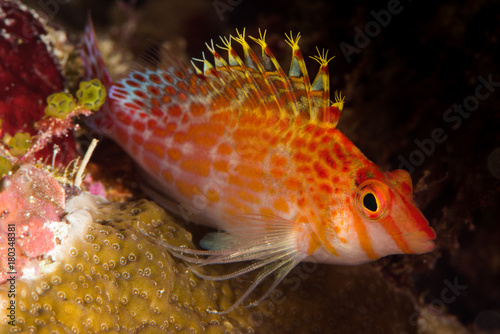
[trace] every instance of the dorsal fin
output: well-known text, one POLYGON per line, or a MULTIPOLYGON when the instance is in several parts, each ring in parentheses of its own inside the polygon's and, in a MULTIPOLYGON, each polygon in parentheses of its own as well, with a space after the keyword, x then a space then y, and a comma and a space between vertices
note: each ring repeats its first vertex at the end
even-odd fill
POLYGON ((85 71, 85 77, 87 80, 98 78, 108 91, 112 84, 111 77, 105 66, 102 56, 99 50, 94 28, 91 17, 89 12, 87 19, 87 23, 85 27, 85 32, 80 53, 81 51, 81 57, 85 71))
POLYGON ((285 74, 271 50, 265 41, 266 30, 263 34, 259 28, 259 38, 249 37, 261 46, 263 63, 265 70, 265 76, 270 83, 275 89, 275 96, 280 107, 280 113, 283 115, 292 112, 295 117, 299 116, 299 111, 291 83, 287 75, 285 74), (289 112, 282 109, 289 108, 289 112))
POLYGON ((266 70, 245 39, 245 30, 244 28, 241 35, 237 29, 236 32, 237 36, 232 36, 233 40, 239 43, 243 48, 244 60, 247 70, 247 76, 249 76, 254 86, 252 88, 259 92, 261 98, 260 103, 260 107, 261 107, 268 111, 280 110, 280 116, 286 116, 282 111, 278 102, 276 89, 270 80, 266 76, 266 70))
POLYGON ((160 116, 165 114, 174 105, 181 108, 181 113, 189 112, 191 104, 195 103, 203 105, 206 111, 213 113, 230 108, 236 113, 252 112, 313 122, 327 122, 336 124, 340 115, 342 103, 340 97, 330 106, 329 91, 328 62, 333 58, 328 58, 328 52, 318 50, 318 55, 311 57, 320 63, 320 69, 311 85, 303 57, 298 44, 300 33, 294 37, 291 32, 286 41, 292 49, 292 58, 289 72, 287 76, 265 41, 266 32, 259 31, 259 38, 249 37, 261 47, 261 60, 256 55, 245 38, 245 30, 227 38, 221 38, 222 46, 217 47, 228 52, 227 61, 218 53, 213 42, 205 44, 214 58, 213 63, 207 60, 204 54, 202 59, 193 59, 194 70, 184 67, 178 69, 162 66, 152 69, 131 72, 128 77, 115 84, 110 93, 110 97, 118 103, 123 111, 134 113, 152 112, 160 116), (231 45, 232 39, 242 45, 243 57, 241 58, 231 45), (199 66, 194 61, 201 62, 203 66, 199 66))
POLYGON ((220 37, 223 44, 223 46, 216 45, 222 50, 226 50, 228 53, 228 64, 223 58, 215 49, 212 42, 211 48, 207 44, 207 47, 214 57, 217 70, 229 74, 233 81, 237 92, 241 92, 243 94, 249 108, 254 109, 258 107, 259 103, 252 96, 251 92, 247 89, 245 89, 245 81, 250 82, 252 86, 256 83, 243 74, 245 67, 241 59, 231 45, 231 36, 227 38, 220 37))

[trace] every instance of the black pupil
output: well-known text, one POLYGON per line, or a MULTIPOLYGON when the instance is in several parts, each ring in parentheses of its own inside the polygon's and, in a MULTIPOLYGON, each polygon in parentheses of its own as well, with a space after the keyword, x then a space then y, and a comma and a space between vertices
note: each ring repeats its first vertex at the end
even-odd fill
POLYGON ((363 198, 363 203, 364 207, 370 211, 374 212, 377 211, 377 204, 375 196, 371 193, 367 193, 363 198))

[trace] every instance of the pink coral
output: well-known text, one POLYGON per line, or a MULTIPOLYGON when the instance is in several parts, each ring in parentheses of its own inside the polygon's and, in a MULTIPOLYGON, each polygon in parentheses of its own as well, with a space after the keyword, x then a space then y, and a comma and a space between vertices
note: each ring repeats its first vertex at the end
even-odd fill
POLYGON ((0 284, 4 282, 8 275, 6 271, 8 255, 7 233, 9 224, 15 224, 15 234, 16 270, 18 275, 22 277, 22 270, 29 265, 30 260, 48 252, 55 246, 55 236, 48 223, 52 221, 59 221, 61 216, 65 198, 64 190, 53 177, 50 173, 30 165, 23 165, 12 176, 4 180, 4 188, 0 195, 0 284))

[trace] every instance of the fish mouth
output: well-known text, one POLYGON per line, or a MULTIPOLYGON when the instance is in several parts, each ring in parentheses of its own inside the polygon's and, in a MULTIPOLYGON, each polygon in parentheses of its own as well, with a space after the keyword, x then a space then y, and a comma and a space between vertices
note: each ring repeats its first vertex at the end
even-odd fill
POLYGON ((433 229, 429 227, 429 230, 421 230, 407 233, 403 234, 404 237, 407 242, 410 249, 414 254, 420 254, 430 252, 435 249, 435 242, 434 242, 436 235, 433 229))

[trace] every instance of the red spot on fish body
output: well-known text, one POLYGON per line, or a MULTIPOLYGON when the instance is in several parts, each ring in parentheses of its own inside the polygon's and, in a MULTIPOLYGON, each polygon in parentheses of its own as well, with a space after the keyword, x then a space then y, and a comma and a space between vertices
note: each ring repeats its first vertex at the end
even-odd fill
POLYGON ((172 105, 168 110, 168 114, 173 117, 178 117, 182 114, 182 110, 180 106, 178 105, 172 105))
POLYGON ((323 178, 327 178, 328 176, 328 174, 324 167, 318 162, 316 162, 318 161, 314 162, 313 166, 318 176, 318 177, 323 178))
POLYGON ((131 76, 138 81, 142 82, 146 82, 146 78, 141 74, 136 72, 137 73, 135 73, 131 76))
POLYGON ((322 159, 332 170, 336 170, 337 168, 337 164, 333 158, 328 150, 324 149, 319 152, 319 155, 322 159))
POLYGON ((138 120, 134 121, 132 125, 134 129, 140 132, 144 132, 144 131, 146 127, 144 123, 138 120))
POLYGON ((150 80, 156 84, 161 84, 162 82, 161 77, 156 74, 152 74, 149 76, 149 80, 150 80))
POLYGON ((117 119, 122 123, 127 126, 131 125, 132 123, 132 117, 128 114, 122 111, 118 111, 116 114, 117 119))
POLYGON ((132 139, 136 144, 141 145, 143 144, 144 140, 142 136, 143 135, 135 134, 135 133, 131 135, 132 139))
POLYGON ((126 84, 131 87, 138 88, 140 88, 140 83, 139 85, 136 81, 132 80, 126 80, 126 84))
POLYGON ((153 141, 148 141, 144 143, 144 149, 154 154, 158 159, 162 159, 163 158, 165 154, 164 148, 160 143, 153 141))
POLYGON ((325 193, 330 194, 332 193, 332 188, 327 184, 324 183, 320 185, 320 190, 324 191, 325 193))

